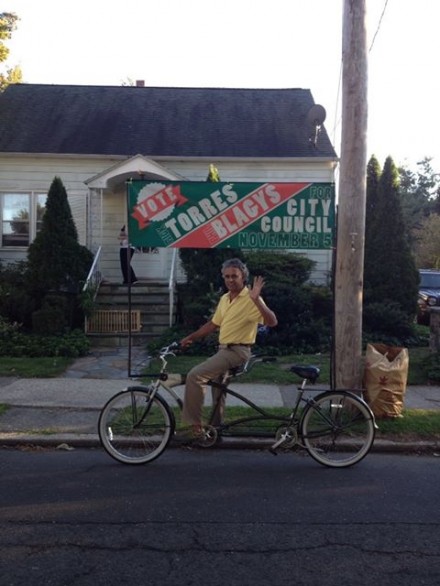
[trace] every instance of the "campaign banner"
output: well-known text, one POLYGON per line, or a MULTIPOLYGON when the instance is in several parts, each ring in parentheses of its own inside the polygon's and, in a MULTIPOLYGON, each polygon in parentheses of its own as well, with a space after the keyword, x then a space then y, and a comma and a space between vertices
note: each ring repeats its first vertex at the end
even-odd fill
POLYGON ((332 247, 335 221, 335 202, 334 183, 294 183, 272 182, 261 183, 241 182, 189 182, 132 180, 127 183, 128 213, 128 223, 130 240, 133 245, 139 247, 213 248, 220 247, 255 249, 328 249, 332 247))

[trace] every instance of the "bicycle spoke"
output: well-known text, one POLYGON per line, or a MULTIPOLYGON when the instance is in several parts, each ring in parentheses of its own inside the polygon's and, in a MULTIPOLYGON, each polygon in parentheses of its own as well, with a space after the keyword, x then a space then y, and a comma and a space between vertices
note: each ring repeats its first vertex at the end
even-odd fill
POLYGON ((325 465, 335 467, 345 467, 359 462, 369 451, 374 439, 374 424, 368 408, 363 402, 353 395, 343 392, 329 392, 320 396, 306 409, 301 425, 301 434, 305 445, 310 455, 319 462, 325 465))
POLYGON ((120 462, 132 464, 140 464, 148 462, 159 456, 166 447, 174 429, 174 419, 167 406, 158 395, 151 400, 147 390, 140 388, 136 388, 129 391, 119 393, 108 402, 101 413, 98 426, 100 439, 103 446, 109 454, 120 462))

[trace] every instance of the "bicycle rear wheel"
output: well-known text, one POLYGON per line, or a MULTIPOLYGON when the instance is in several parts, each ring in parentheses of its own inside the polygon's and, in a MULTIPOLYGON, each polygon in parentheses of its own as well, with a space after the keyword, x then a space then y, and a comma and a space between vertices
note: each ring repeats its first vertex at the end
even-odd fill
POLYGON ((329 391, 319 395, 305 408, 300 426, 302 438, 306 448, 311 457, 321 464, 331 467, 348 467, 362 460, 369 452, 373 443, 375 435, 374 416, 366 403, 350 392, 344 391, 329 391))
POLYGON ((98 423, 98 431, 101 443, 104 448, 109 455, 120 462, 127 464, 145 464, 155 459, 165 450, 174 431, 175 423, 173 414, 164 400, 157 393, 151 400, 149 390, 145 387, 131 387, 112 397, 102 409, 98 423))

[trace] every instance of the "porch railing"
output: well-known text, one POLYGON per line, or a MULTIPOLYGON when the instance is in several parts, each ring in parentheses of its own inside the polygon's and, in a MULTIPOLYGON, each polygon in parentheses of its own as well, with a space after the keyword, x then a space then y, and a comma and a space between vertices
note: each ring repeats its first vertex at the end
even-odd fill
MULTIPOLYGON (((99 266, 101 251, 101 245, 95 254, 94 259, 85 283, 82 290, 83 293, 88 292, 90 293, 90 297, 88 301, 87 305, 93 306, 97 296, 102 279, 102 274, 100 270, 100 264, 99 266)), ((89 330, 90 323, 90 318, 86 315, 84 324, 86 334, 89 330)), ((89 298, 88 294, 86 297, 89 298)), ((92 312, 92 309, 89 310, 92 312)))
POLYGON ((85 283, 82 290, 84 292, 88 290, 93 291, 93 300, 95 299, 100 285, 102 280, 102 275, 99 264, 100 260, 101 251, 101 247, 100 245, 96 253, 85 283))
POLYGON ((173 326, 174 306, 175 302, 174 297, 176 282, 175 276, 177 260, 177 255, 178 249, 173 247, 173 252, 171 266, 169 281, 168 287, 169 293, 169 326, 171 327, 173 326))

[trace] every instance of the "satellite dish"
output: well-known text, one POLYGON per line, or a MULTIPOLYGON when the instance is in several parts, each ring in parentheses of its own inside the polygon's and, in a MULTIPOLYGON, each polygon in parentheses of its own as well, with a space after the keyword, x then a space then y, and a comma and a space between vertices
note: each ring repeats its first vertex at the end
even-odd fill
POLYGON ((307 115, 307 119, 308 123, 315 127, 317 126, 321 126, 324 121, 325 121, 326 117, 326 112, 325 108, 321 105, 315 103, 310 109, 307 115))
POLYGON ((313 134, 309 137, 309 141, 312 142, 315 147, 317 143, 322 124, 326 117, 326 112, 324 107, 318 104, 314 104, 310 109, 307 115, 307 122, 312 126, 314 130, 313 134))

